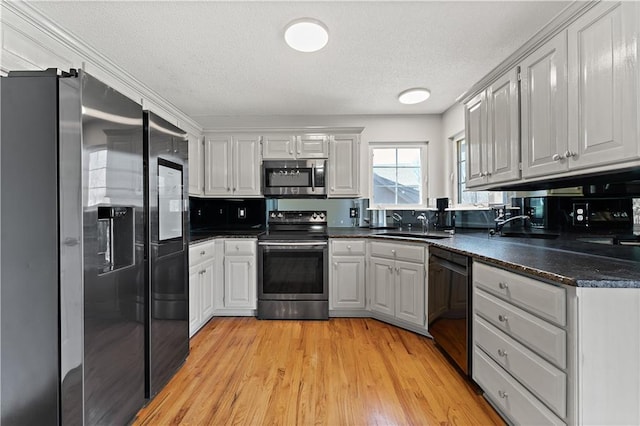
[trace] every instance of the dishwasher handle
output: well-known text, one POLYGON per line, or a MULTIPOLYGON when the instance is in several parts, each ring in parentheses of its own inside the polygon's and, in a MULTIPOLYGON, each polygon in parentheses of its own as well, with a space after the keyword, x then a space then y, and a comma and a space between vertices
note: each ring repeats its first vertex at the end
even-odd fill
POLYGON ((467 267, 457 264, 445 259, 441 258, 437 256, 431 255, 429 261, 440 265, 459 274, 464 276, 468 276, 468 272, 467 267))

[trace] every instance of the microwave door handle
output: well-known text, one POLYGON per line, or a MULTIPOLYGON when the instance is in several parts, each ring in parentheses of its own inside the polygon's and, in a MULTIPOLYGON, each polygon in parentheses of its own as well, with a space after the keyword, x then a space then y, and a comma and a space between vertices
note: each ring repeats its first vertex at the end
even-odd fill
POLYGON ((314 192, 315 192, 315 164, 312 164, 311 175, 311 191, 314 192))

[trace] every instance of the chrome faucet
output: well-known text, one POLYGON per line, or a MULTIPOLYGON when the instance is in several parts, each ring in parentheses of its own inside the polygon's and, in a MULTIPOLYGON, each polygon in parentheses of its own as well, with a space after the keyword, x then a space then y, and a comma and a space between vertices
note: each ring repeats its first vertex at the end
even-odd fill
POLYGON ((397 221, 399 223, 399 227, 402 228, 402 224, 403 216, 396 212, 395 211, 392 215, 393 219, 397 221))
POLYGON ((425 233, 429 230, 428 229, 429 221, 424 213, 422 213, 415 218, 420 221, 422 224, 422 232, 425 233))
POLYGON ((504 225, 513 221, 520 219, 525 220, 529 220, 531 216, 525 215, 520 215, 516 216, 513 216, 507 219, 502 219, 502 216, 499 217, 495 219, 495 232, 501 232, 504 225))

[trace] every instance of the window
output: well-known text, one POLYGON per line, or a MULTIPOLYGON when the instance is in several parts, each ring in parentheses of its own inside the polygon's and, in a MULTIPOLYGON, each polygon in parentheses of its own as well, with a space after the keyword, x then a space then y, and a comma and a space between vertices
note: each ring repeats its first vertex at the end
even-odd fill
POLYGON ((423 206, 426 202, 426 144, 377 144, 371 143, 371 154, 372 188, 372 204, 379 206, 423 206))
POLYGON ((504 193, 497 191, 466 191, 466 166, 467 159, 466 144, 464 139, 456 140, 457 166, 457 174, 458 178, 457 195, 458 204, 484 205, 487 206, 491 203, 504 203, 504 193))

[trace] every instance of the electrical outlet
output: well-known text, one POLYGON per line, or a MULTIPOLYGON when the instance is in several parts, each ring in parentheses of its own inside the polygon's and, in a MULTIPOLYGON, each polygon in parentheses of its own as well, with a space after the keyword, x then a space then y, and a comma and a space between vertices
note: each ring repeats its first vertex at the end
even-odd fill
POLYGON ((246 208, 241 207, 237 209, 237 215, 239 219, 245 219, 246 217, 246 208))
POLYGON ((349 217, 352 218, 358 218, 358 208, 350 208, 349 213, 349 217))

